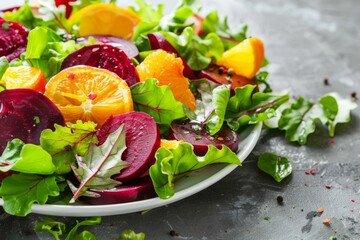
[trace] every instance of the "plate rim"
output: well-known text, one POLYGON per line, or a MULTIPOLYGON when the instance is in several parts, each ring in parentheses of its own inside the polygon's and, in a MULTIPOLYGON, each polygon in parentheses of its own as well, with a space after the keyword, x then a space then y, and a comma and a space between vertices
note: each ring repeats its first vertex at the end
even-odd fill
MULTIPOLYGON (((156 208, 170 204, 181 200, 197 193, 211 186, 232 172, 238 166, 235 164, 228 164, 222 168, 210 177, 200 181, 191 186, 174 193, 174 196, 168 199, 161 199, 158 197, 148 199, 125 203, 102 205, 71 205, 49 204, 40 205, 38 204, 33 204, 31 213, 38 214, 55 216, 80 217, 103 216, 119 215, 124 214, 139 212, 156 208)), ((243 149, 239 152, 237 154, 242 163, 247 158, 254 148, 259 140, 262 128, 262 124, 261 122, 251 127, 250 131, 246 137, 247 141, 243 149)), ((0 197, 0 206, 3 206, 3 201, 0 197)))

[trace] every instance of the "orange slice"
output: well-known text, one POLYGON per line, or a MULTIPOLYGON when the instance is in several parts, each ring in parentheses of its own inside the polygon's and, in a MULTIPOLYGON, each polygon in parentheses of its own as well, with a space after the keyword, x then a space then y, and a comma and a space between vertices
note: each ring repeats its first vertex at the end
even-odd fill
POLYGON ((140 78, 140 81, 144 81, 149 78, 156 78, 158 81, 158 85, 168 85, 172 92, 176 100, 181 102, 187 106, 191 109, 195 109, 195 98, 189 88, 189 84, 188 79, 183 76, 183 68, 184 68, 182 60, 174 55, 163 50, 157 50, 146 57, 143 62, 136 67, 140 78))
POLYGON ((77 120, 88 121, 93 121, 96 123, 101 124, 111 115, 119 114, 133 111, 133 104, 130 89, 125 81, 108 70, 79 65, 69 68, 63 70, 50 79, 46 87, 45 94, 49 99, 55 103, 62 113, 66 122, 71 122, 75 123, 77 120))
POLYGON ((16 67, 11 67, 7 68, 1 80, 1 82, 7 89, 20 88, 28 88, 43 92, 45 91, 46 79, 41 69, 35 67, 27 66, 20 66, 16 67))
POLYGON ((164 147, 168 149, 175 149, 180 145, 178 144, 185 142, 182 140, 173 140, 162 139, 161 138, 160 147, 164 147))
POLYGON ((90 5, 84 8, 70 16, 69 20, 70 24, 78 24, 79 30, 79 35, 82 36, 98 34, 101 35, 111 35, 120 37, 128 39, 132 36, 134 28, 141 20, 141 18, 131 11, 117 6, 112 4, 107 4, 102 3, 90 5))
POLYGON ((264 47, 263 43, 260 39, 256 38, 248 38, 238 44, 232 48, 224 52, 222 56, 217 63, 218 65, 233 69, 236 74, 243 76, 250 79, 254 77, 260 68, 264 60, 264 47))

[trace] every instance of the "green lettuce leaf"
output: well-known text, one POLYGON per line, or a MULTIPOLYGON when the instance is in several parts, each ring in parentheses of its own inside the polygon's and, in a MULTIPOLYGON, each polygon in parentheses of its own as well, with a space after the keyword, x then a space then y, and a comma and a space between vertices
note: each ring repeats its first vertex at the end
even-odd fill
POLYGON ((47 129, 42 132, 40 138, 40 144, 42 147, 44 149, 52 155, 53 161, 56 167, 56 172, 59 174, 67 173, 72 170, 70 166, 75 160, 75 154, 82 156, 86 155, 88 151, 90 144, 97 144, 96 129, 96 124, 93 122, 83 122, 79 120, 75 123, 67 123, 67 126, 55 125, 55 130, 47 129))
POLYGON ((35 222, 35 231, 38 232, 49 232, 56 240, 60 240, 61 239, 60 236, 66 231, 66 227, 65 223, 57 221, 51 218, 46 217, 45 219, 38 221, 35 222))
POLYGON ((180 36, 172 32, 161 31, 162 34, 179 53, 186 61, 189 65, 191 69, 196 71, 204 69, 211 63, 213 58, 215 59, 219 59, 224 51, 224 48, 220 38, 214 33, 210 33, 203 38, 203 39, 196 35, 192 27, 186 27, 182 32, 180 36))
POLYGON ((161 19, 163 15, 163 12, 164 4, 158 4, 156 8, 151 4, 142 0, 135 0, 136 5, 137 3, 137 8, 136 8, 133 6, 129 6, 128 8, 132 11, 138 16, 140 17, 142 21, 147 22, 159 22, 161 19))
POLYGON ((261 154, 258 160, 257 165, 259 169, 273 177, 275 181, 279 182, 281 181, 292 173, 292 166, 290 161, 285 157, 276 155, 277 154, 269 153, 265 153, 261 154))
POLYGON ((51 155, 41 147, 33 144, 26 144, 19 139, 14 139, 8 143, 4 151, 0 157, 0 171, 6 172, 11 170, 24 173, 35 174, 40 174, 49 175, 55 172, 56 168, 53 163, 51 155))
POLYGON ((44 204, 46 203, 49 196, 55 196, 59 195, 59 189, 57 185, 56 177, 52 175, 48 176, 44 176, 31 174, 20 173, 18 174, 13 174, 5 179, 2 183, 0 187, 0 195, 3 199, 4 203, 3 207, 6 212, 12 215, 21 216, 25 216, 31 212, 31 207, 33 203, 44 204))
POLYGON ((155 155, 156 159, 156 163, 150 167, 150 175, 156 192, 159 197, 164 199, 172 197, 175 192, 175 182, 182 177, 191 171, 199 169, 211 164, 218 163, 227 163, 241 165, 240 161, 235 153, 225 146, 220 150, 210 144, 208 150, 205 156, 200 157, 195 155, 192 145, 188 143, 180 143, 176 149, 167 149, 163 147, 158 149, 155 155))
POLYGON ((3 57, 0 57, 0 84, 3 85, 4 85, 2 81, 1 80, 3 76, 3 75, 9 66, 9 63, 6 57, 5 56, 1 56, 3 57))
POLYGON ((132 230, 126 229, 122 231, 120 237, 113 239, 116 240, 145 240, 145 234, 141 232, 140 233, 136 233, 132 230))
POLYGON ((202 34, 215 33, 220 36, 226 49, 228 49, 234 46, 238 43, 246 39, 247 25, 242 25, 240 24, 241 27, 240 30, 234 31, 235 28, 230 28, 228 24, 227 17, 223 18, 225 19, 220 19, 220 18, 217 11, 216 10, 211 12, 203 19, 202 28, 202 34))
POLYGON ((72 165, 72 168, 76 176, 80 183, 79 187, 76 187, 68 181, 70 187, 74 194, 73 195, 71 202, 74 202, 78 197, 83 195, 94 196, 94 193, 87 191, 89 189, 110 189, 120 184, 121 183, 111 178, 112 175, 121 172, 119 171, 127 166, 127 162, 122 160, 121 159, 122 154, 126 148, 125 139, 125 132, 124 127, 122 124, 117 130, 110 134, 106 140, 102 145, 98 146, 94 144, 90 144, 88 153, 83 157, 76 156, 77 160, 77 166, 72 165))
POLYGON ((80 226, 89 226, 96 225, 101 223, 101 217, 92 217, 92 218, 81 221, 76 220, 76 224, 70 231, 66 237, 65 240, 94 240, 96 239, 94 235, 88 231, 86 231, 86 230, 78 234, 77 232, 80 226))
POLYGON ((183 108, 183 103, 176 101, 169 87, 167 86, 156 86, 157 79, 147 79, 145 82, 134 85, 131 89, 132 99, 133 97, 134 109, 137 111, 141 111, 147 113, 154 118, 156 123, 167 127, 171 124, 173 120, 183 118, 185 115, 183 108))

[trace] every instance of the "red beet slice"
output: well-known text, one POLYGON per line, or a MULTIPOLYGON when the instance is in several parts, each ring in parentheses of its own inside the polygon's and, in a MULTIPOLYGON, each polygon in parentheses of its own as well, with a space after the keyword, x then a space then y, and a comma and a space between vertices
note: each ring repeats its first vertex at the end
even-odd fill
POLYGON ((94 38, 101 43, 113 46, 123 50, 130 59, 138 56, 139 52, 136 46, 130 41, 119 37, 106 35, 88 35, 90 36, 86 36, 78 38, 77 41, 78 43, 85 42, 87 41, 89 37, 93 37, 94 38))
POLYGON ((97 134, 100 145, 105 142, 108 135, 116 130, 120 125, 124 124, 125 126, 126 143, 127 147, 122 156, 123 160, 128 161, 129 166, 121 171, 120 174, 115 175, 114 179, 122 182, 132 180, 137 178, 144 174, 155 161, 154 155, 156 151, 160 146, 160 135, 158 127, 152 117, 145 113, 141 112, 129 112, 129 113, 112 116, 107 119, 99 129, 97 134))
POLYGON ((21 53, 25 52, 27 43, 28 30, 20 24, 15 22, 7 21, 0 17, 0 57, 5 56, 9 62, 10 61, 19 57, 21 53))
POLYGON ((139 81, 139 77, 135 67, 125 53, 125 52, 118 48, 110 45, 100 44, 96 44, 92 45, 83 47, 67 56, 62 63, 61 70, 77 65, 86 65, 106 69, 113 72, 126 81, 129 86, 131 86, 139 81))
POLYGON ((186 121, 182 122, 173 122, 170 127, 170 131, 169 136, 170 139, 182 140, 191 144, 194 146, 194 153, 200 156, 205 155, 208 149, 208 145, 213 145, 219 149, 221 149, 224 144, 236 153, 240 139, 238 134, 230 129, 228 126, 224 125, 218 133, 213 136, 209 135, 206 130, 205 127, 200 124, 192 122, 186 121))
POLYGON ((257 82, 253 79, 249 79, 231 72, 231 71, 224 67, 220 67, 216 65, 213 65, 203 70, 198 73, 198 78, 206 78, 216 83, 221 84, 231 84, 231 89, 233 90, 237 87, 241 87, 246 85, 249 84, 253 85, 257 85, 257 82))
POLYGON ((171 53, 173 53, 175 54, 182 59, 184 67, 183 73, 185 77, 190 78, 188 79, 193 79, 195 78, 195 74, 187 63, 186 61, 178 52, 165 38, 162 34, 158 32, 156 32, 148 34, 148 36, 151 48, 154 49, 161 49, 171 53))
POLYGON ((90 190, 101 195, 97 198, 90 197, 85 197, 80 199, 90 204, 98 205, 107 204, 113 204, 130 202, 134 201, 147 199, 156 196, 152 182, 149 177, 145 177, 135 183, 127 185, 122 185, 116 188, 109 190, 98 190, 92 189, 90 190))
POLYGON ((54 123, 64 125, 64 119, 58 108, 45 96, 41 93, 30 89, 11 89, 0 92, 0 153, 4 150, 8 141, 10 141, 15 138, 18 138, 27 143, 39 144, 41 132, 45 129, 49 128, 54 130, 54 123))

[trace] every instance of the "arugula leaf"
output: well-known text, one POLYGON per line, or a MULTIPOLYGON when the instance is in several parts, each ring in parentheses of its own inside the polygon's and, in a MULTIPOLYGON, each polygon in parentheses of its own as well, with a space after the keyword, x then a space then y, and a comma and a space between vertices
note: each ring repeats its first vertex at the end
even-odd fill
POLYGON ((79 234, 77 234, 78 228, 82 226, 89 226, 99 224, 101 223, 101 217, 92 217, 92 218, 81 221, 76 221, 76 225, 72 228, 65 239, 66 240, 94 240, 96 239, 94 235, 88 231, 84 231, 79 234))
POLYGON ((122 231, 120 237, 113 239, 116 240, 145 240, 145 234, 141 232, 140 233, 136 233, 132 230, 126 229, 122 231))
POLYGON ((241 26, 241 29, 236 32, 233 31, 234 28, 230 28, 228 24, 227 17, 221 20, 218 15, 218 13, 216 10, 211 12, 203 19, 202 28, 202 34, 215 33, 220 36, 226 49, 228 49, 234 46, 247 38, 246 34, 247 30, 247 25, 245 25, 241 26))
POLYGON ((204 69, 212 62, 212 58, 219 59, 224 51, 224 47, 222 43, 220 38, 214 33, 210 33, 203 39, 196 35, 191 27, 187 27, 182 31, 181 36, 171 32, 161 31, 161 33, 166 39, 179 53, 186 61, 189 65, 191 69, 196 71, 204 69))
POLYGON ((56 177, 52 175, 48 176, 43 176, 31 174, 20 173, 18 174, 13 174, 5 179, 2 183, 0 187, 0 195, 4 202, 3 209, 9 214, 19 216, 25 216, 31 212, 31 207, 33 203, 44 204, 46 203, 49 196, 55 196, 59 195, 59 189, 57 185, 56 177))
POLYGON ((276 155, 277 154, 269 153, 262 153, 259 158, 257 165, 259 169, 266 173, 270 175, 278 182, 282 181, 285 178, 291 174, 292 170, 292 166, 290 161, 285 157, 276 155))
POLYGON ((61 239, 60 237, 66 230, 66 225, 63 223, 47 217, 47 218, 44 219, 40 221, 36 221, 35 226, 35 231, 40 232, 44 231, 45 232, 49 232, 56 240, 60 240, 61 239))
POLYGON ((102 145, 98 146, 90 144, 88 153, 83 158, 76 156, 78 166, 72 165, 72 168, 77 178, 80 182, 80 186, 77 188, 68 181, 70 187, 74 194, 70 202, 74 202, 78 197, 85 194, 88 195, 94 195, 86 191, 89 189, 110 189, 120 184, 121 183, 111 178, 112 175, 119 173, 121 169, 125 168, 127 165, 126 161, 121 160, 121 155, 126 148, 125 141, 125 132, 124 127, 122 124, 117 130, 110 134, 106 140, 102 145))
POLYGON ((48 175, 54 173, 56 168, 52 162, 51 155, 39 146, 32 144, 26 144, 19 139, 14 139, 8 142, 5 149, 0 157, 0 170, 4 172, 11 170, 19 172, 34 174, 43 174, 48 175))
POLYGON ((51 154, 53 158, 53 162, 56 167, 56 172, 59 174, 67 173, 71 170, 70 163, 75 162, 75 154, 82 156, 86 155, 89 148, 89 145, 93 143, 96 144, 98 143, 96 135, 96 124, 93 122, 83 122, 79 120, 75 123, 67 123, 67 126, 63 127, 63 126, 55 124, 55 130, 47 129, 42 132, 40 138, 40 143, 41 147, 51 154))
POLYGON ((135 2, 138 6, 138 9, 132 6, 127 7, 132 11, 138 16, 140 17, 142 21, 147 22, 159 22, 161 19, 163 15, 163 12, 164 4, 159 4, 156 9, 153 5, 143 0, 135 0, 135 2))
POLYGON ((183 108, 183 103, 176 101, 169 87, 167 86, 156 86, 157 79, 147 79, 145 82, 134 85, 131 89, 132 99, 133 97, 134 109, 137 111, 141 111, 147 113, 152 116, 157 124, 163 125, 168 127, 172 122, 173 120, 183 118, 185 115, 183 108))
POLYGON ((220 150, 210 144, 206 156, 200 157, 194 154, 192 145, 188 143, 180 143, 176 149, 167 149, 163 147, 158 149, 155 155, 156 163, 150 167, 150 175, 156 192, 159 197, 164 199, 172 197, 175 193, 174 184, 178 179, 184 176, 191 171, 193 171, 214 163, 227 163, 241 165, 240 161, 235 153, 225 146, 220 150))

